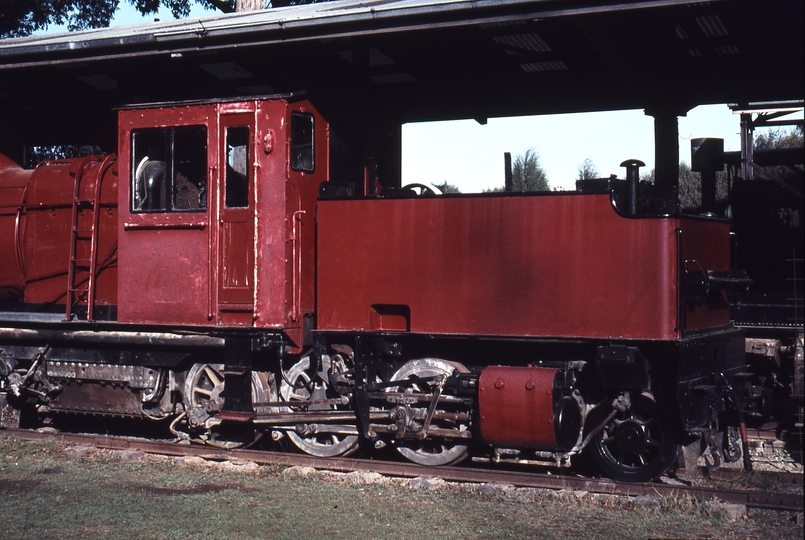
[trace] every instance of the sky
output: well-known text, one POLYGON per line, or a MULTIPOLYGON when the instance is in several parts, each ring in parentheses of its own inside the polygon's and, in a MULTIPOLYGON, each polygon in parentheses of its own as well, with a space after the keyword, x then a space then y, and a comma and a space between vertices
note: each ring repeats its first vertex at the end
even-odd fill
MULTIPOLYGON (((601 177, 613 175, 624 178, 624 170, 619 164, 628 159, 638 159, 646 163, 645 173, 654 167, 654 119, 640 110, 551 115, 489 119, 485 126, 473 120, 411 124, 403 125, 403 183, 424 182, 439 184, 447 181, 466 193, 502 186, 504 181, 504 152, 511 152, 513 160, 531 147, 537 152, 552 189, 574 189, 578 168, 588 157, 601 177)), ((726 104, 697 107, 678 119, 680 160, 690 163, 690 138, 714 137, 723 138, 725 151, 740 150, 740 133, 739 116, 733 114, 726 104)))
MULTIPOLYGON (((641 110, 499 118, 490 118, 485 126, 473 120, 408 124, 403 126, 402 163, 402 183, 454 184, 464 193, 478 192, 504 185, 504 152, 510 152, 513 160, 531 147, 537 152, 552 189, 574 190, 578 167, 588 157, 601 177, 625 175, 620 163, 628 159, 638 159, 646 163, 645 173, 654 167, 653 119, 641 110)), ((690 138, 715 137, 724 139, 724 151, 740 151, 740 133, 739 116, 732 113, 726 104, 696 107, 678 120, 680 160, 690 164, 690 138)), ((157 18, 164 21, 173 19, 171 13, 163 7, 157 15, 143 17, 125 0, 121 0, 111 26, 147 23, 157 18)), ((219 12, 193 5, 190 17, 212 16, 219 12)), ((51 27, 48 32, 65 30, 51 27)))

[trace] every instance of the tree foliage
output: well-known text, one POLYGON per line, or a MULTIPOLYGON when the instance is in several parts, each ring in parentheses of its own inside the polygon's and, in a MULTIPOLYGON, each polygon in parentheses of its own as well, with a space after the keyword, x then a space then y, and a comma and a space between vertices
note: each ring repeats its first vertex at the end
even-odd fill
MULTIPOLYGON (((550 188, 546 172, 539 162, 539 157, 537 153, 533 148, 529 148, 525 153, 517 156, 512 166, 512 192, 521 192, 549 191, 550 188)), ((490 193, 505 192, 505 187, 494 187, 496 188, 484 189, 482 193, 490 193)))
POLYGON ((769 149, 800 148, 804 146, 803 131, 803 126, 798 126, 794 129, 773 129, 762 132, 755 131, 754 148, 760 150, 769 149))
POLYGON ((692 212, 701 207, 702 202, 701 195, 701 187, 700 174, 694 173, 686 162, 680 162, 679 166, 678 185, 678 199, 680 207, 683 212, 692 212))
MULTIPOLYGON (((803 126, 800 125, 793 129, 782 128, 759 131, 755 130, 754 145, 756 150, 794 149, 798 148, 802 150, 805 145, 805 140, 803 126)), ((765 168, 767 172, 774 176, 777 179, 794 186, 801 185, 802 179, 802 171, 801 167, 791 166, 770 166, 765 168)), ((755 171, 755 178, 764 178, 764 176, 755 171)))
MULTIPOLYGON (((679 168, 678 200, 682 211, 688 213, 699 213, 702 204, 701 193, 701 175, 692 171, 689 164, 681 161, 679 168)), ((802 125, 792 129, 781 128, 755 132, 754 143, 755 150, 768 150, 790 148, 802 148, 805 143, 805 139, 802 125)), ((725 171, 717 171, 716 176, 716 205, 726 205, 729 195, 729 184, 728 177, 725 171)), ((790 182, 797 178, 801 178, 801 174, 782 166, 773 166, 765 168, 777 178, 790 182)), ((654 169, 648 173, 641 176, 640 182, 654 184, 654 169)), ((756 173, 754 177, 758 178, 760 174, 756 173)))
MULTIPOLYGON (((684 161, 679 163, 678 178, 678 196, 679 206, 682 212, 695 214, 701 211, 702 202, 701 193, 701 174, 692 171, 690 165, 684 161)), ((720 171, 716 173, 716 205, 725 205, 729 195, 728 178, 726 172, 720 171)), ((655 184, 655 169, 651 169, 651 171, 640 176, 640 182, 644 184, 655 184)))
POLYGON ((308 4, 326 0, 3 0, 0 12, 0 38, 27 36, 36 31, 45 29, 49 26, 66 24, 70 31, 108 27, 121 1, 125 1, 132 5, 143 15, 156 14, 161 7, 167 8, 176 19, 189 16, 191 6, 195 4, 226 13, 250 10, 256 7, 282 7, 292 5, 308 4))
POLYGON ((70 30, 75 30, 107 26, 118 6, 118 0, 5 0, 0 15, 0 37, 15 37, 28 35, 37 30, 43 29, 52 24, 67 24, 70 30))
POLYGON ((514 162, 512 169, 512 176, 513 192, 519 192, 548 191, 550 188, 546 172, 539 162, 539 157, 537 153, 533 148, 529 148, 525 153, 518 155, 514 162))
POLYGON ((34 146, 26 148, 24 167, 30 170, 43 161, 55 159, 73 158, 79 156, 79 146, 66 144, 67 145, 34 146))
POLYGON ((599 174, 590 158, 586 158, 577 168, 577 176, 576 180, 587 180, 599 178, 599 174))
POLYGON ((434 187, 438 188, 441 192, 445 194, 454 193, 461 193, 460 189, 456 186, 445 181, 440 184, 434 184, 434 187))

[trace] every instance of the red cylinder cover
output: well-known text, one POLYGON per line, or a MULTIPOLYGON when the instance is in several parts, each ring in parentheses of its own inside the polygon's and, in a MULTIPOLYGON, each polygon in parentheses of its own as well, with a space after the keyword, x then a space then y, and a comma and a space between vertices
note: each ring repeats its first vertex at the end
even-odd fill
POLYGON ((550 368, 492 366, 484 369, 480 375, 479 390, 480 434, 485 442, 494 446, 554 450, 557 446, 554 422, 554 382, 559 370, 550 368))

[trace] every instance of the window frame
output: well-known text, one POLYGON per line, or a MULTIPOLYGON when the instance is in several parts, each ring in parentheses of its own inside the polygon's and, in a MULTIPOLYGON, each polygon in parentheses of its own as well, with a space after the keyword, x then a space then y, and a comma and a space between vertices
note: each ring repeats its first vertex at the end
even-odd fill
MULTIPOLYGON (((190 124, 154 127, 143 127, 132 129, 130 133, 130 145, 129 212, 133 215, 162 214, 160 215, 206 213, 209 208, 209 187, 210 183, 208 162, 209 158, 208 126, 204 124, 190 124), (137 204, 138 198, 138 173, 149 163, 164 163, 162 194, 162 204, 157 208, 139 208, 137 204), (177 154, 177 134, 181 138, 188 136, 177 154), (188 179, 192 172, 192 177, 201 179, 199 184, 188 179), (162 159, 145 160, 150 154, 162 159), (179 200, 187 201, 187 208, 180 204, 179 200), (181 187, 177 187, 181 181, 185 182, 181 187), (203 141, 203 148, 197 145, 203 141), (182 192, 184 197, 180 198, 182 192)), ((151 168, 150 174, 158 174, 158 164, 151 168)), ((140 205, 148 198, 146 194, 140 205)))
POLYGON ((313 113, 302 111, 291 111, 290 134, 290 167, 293 171, 311 174, 315 172, 316 164, 316 136, 315 117, 313 113), (305 141, 298 141, 297 120, 302 118, 309 122, 309 134, 304 131, 301 134, 305 137, 305 141), (306 163, 300 163, 303 157, 300 152, 304 152, 309 155, 309 165, 306 163))
POLYGON ((230 210, 235 209, 250 208, 250 195, 252 190, 251 155, 252 126, 248 124, 242 125, 227 125, 223 127, 224 135, 224 145, 226 176, 224 180, 223 207, 230 210), (244 149, 246 153, 237 156, 230 154, 236 149, 244 149), (244 144, 230 144, 241 142, 244 144), (245 135, 243 139, 239 139, 245 135))

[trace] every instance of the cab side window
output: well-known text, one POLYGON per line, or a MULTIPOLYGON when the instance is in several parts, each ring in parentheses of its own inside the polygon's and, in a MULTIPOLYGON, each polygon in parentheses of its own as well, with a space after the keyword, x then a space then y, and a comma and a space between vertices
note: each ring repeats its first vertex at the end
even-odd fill
POLYGON ((226 148, 227 158, 226 171, 225 208, 244 208, 249 206, 249 193, 250 189, 249 182, 249 126, 231 126, 226 128, 226 148))
POLYGON ((131 211, 136 213, 145 212, 166 212, 205 211, 207 207, 207 135, 205 126, 183 126, 177 127, 139 129, 132 132, 131 166, 131 211))
POLYGON ((304 172, 313 172, 315 168, 314 153, 314 119, 313 114, 297 112, 292 112, 291 119, 291 169, 304 172))

